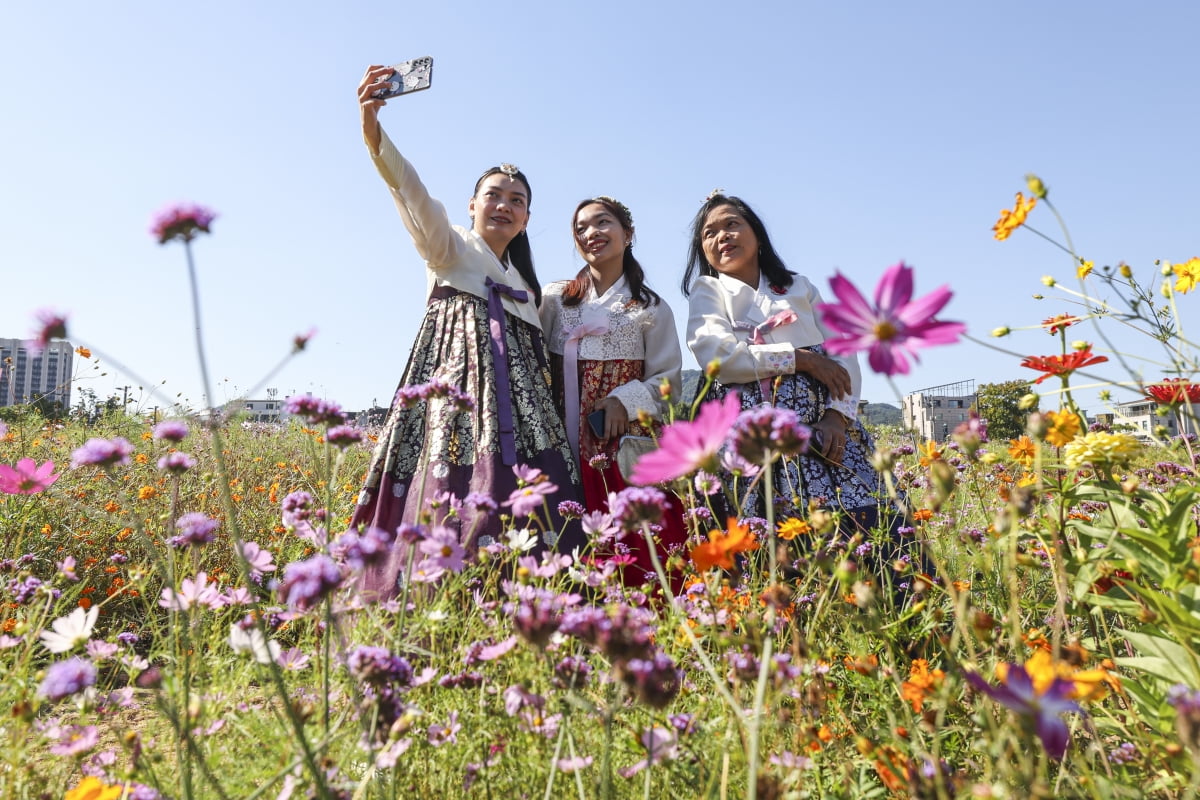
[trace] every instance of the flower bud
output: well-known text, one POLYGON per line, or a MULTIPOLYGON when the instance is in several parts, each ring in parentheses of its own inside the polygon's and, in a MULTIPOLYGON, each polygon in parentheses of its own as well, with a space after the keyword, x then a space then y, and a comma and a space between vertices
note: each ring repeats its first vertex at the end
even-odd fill
POLYGON ((1119 265, 1119 272, 1122 277, 1128 279, 1132 279, 1132 270, 1126 263, 1122 262, 1119 265))
POLYGON ((1053 276, 1045 275, 1041 280, 1046 287, 1051 288, 1055 286, 1057 282, 1053 276))
POLYGON ((1076 351, 1080 351, 1088 349, 1092 344, 1088 342, 1083 340, 1076 340, 1071 343, 1071 348, 1076 351))
POLYGON ((721 363, 720 359, 714 359, 708 363, 705 368, 705 377, 709 379, 715 379, 719 375, 721 363))
POLYGON ((1037 408, 1039 401, 1039 396, 1035 393, 1026 393, 1019 399, 1018 406, 1021 410, 1026 411, 1037 408))
POLYGON ((1028 190, 1031 194, 1039 199, 1046 199, 1048 191, 1042 180, 1036 174, 1030 173, 1025 176, 1028 190))
POLYGON ((1000 338, 1009 335, 1011 329, 1007 326, 996 327, 992 332, 991 335, 996 338, 1000 338))

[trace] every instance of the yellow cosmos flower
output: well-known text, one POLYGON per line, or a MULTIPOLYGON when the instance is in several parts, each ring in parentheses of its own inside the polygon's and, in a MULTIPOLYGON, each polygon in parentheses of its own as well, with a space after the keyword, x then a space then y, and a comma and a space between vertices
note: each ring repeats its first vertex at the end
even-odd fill
POLYGON ((1035 206, 1037 202, 1037 197, 1031 197, 1026 202, 1021 192, 1017 192, 1015 198, 1015 204, 1012 211, 1005 209, 1001 211, 999 219, 993 227, 994 238, 999 241, 1007 239, 1013 231, 1024 223, 1028 214, 1035 206))
POLYGON ((1091 261, 1080 259, 1080 263, 1077 269, 1077 278, 1081 280, 1085 279, 1094 269, 1094 263, 1091 261))
POLYGON ((1176 277, 1174 287, 1175 291, 1185 294, 1195 289, 1200 280, 1200 257, 1193 257, 1186 262, 1173 264, 1172 270, 1176 277))
POLYGON ((117 800, 124 794, 121 785, 113 786, 106 784, 94 776, 87 776, 73 788, 65 793, 64 800, 117 800))
POLYGON ((1126 433, 1090 432, 1066 444, 1064 451, 1064 461, 1069 468, 1076 469, 1089 464, 1096 467, 1114 467, 1127 465, 1143 448, 1136 438, 1126 433))
POLYGON ((777 534, 779 538, 790 541, 798 535, 812 533, 812 528, 805 520, 797 518, 791 518, 784 521, 777 526, 777 534))
POLYGON ((918 446, 919 462, 922 467, 927 467, 934 461, 942 458, 942 453, 937 442, 930 440, 918 446))
POLYGON ((1045 417, 1049 423, 1049 427, 1045 434, 1045 441, 1056 447, 1063 447, 1074 439, 1081 429, 1081 422, 1079 416, 1065 409, 1057 412, 1053 411, 1046 412, 1045 417))

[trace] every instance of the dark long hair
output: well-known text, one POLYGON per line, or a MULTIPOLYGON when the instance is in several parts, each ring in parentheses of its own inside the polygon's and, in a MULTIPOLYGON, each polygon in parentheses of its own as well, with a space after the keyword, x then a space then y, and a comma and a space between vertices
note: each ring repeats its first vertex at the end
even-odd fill
MULTIPOLYGON (((581 201, 577 206, 572 216, 572 231, 579 213, 584 207, 594 204, 601 205, 616 218, 627 236, 630 243, 623 252, 622 269, 628 283, 632 298, 643 305, 656 305, 661 302, 661 297, 645 284, 645 271, 632 252, 632 248, 635 231, 630 211, 624 204, 610 197, 600 196, 581 201)), ((563 306, 576 306, 585 298, 591 281, 590 267, 586 264, 563 292, 563 306)))
MULTIPOLYGON (((513 265, 529 287, 534 291, 533 301, 535 306, 541 303, 541 287, 535 271, 528 234, 523 230, 510 241, 503 254, 503 259, 513 265)), ((528 180, 523 172, 507 165, 492 167, 485 171, 476 182, 473 197, 477 195, 480 188, 485 179, 494 174, 501 174, 517 179, 525 186, 527 194, 527 214, 532 204, 532 191, 528 180)))
POLYGON ((760 269, 772 285, 787 289, 791 287, 795 273, 788 268, 773 246, 761 218, 739 197, 714 193, 704 203, 693 220, 691 240, 688 253, 687 267, 681 285, 684 296, 689 296, 691 287, 698 276, 717 276, 717 272, 708 262, 704 254, 702 235, 706 218, 713 209, 725 205, 730 206, 748 222, 759 243, 758 262, 760 269))

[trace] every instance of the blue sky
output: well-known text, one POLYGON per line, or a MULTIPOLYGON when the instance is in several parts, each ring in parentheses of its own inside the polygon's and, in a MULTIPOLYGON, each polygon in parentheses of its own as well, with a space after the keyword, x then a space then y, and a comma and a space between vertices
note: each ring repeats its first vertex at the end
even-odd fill
MULTIPOLYGON (((402 371, 424 306, 424 270, 361 142, 354 91, 366 65, 433 55, 433 89, 388 104, 382 123, 461 224, 474 180, 486 166, 508 160, 524 168, 534 186, 530 232, 542 282, 572 276, 582 265, 570 238, 570 212, 582 197, 610 193, 631 206, 637 225, 637 252, 653 284, 686 320, 681 280, 690 218, 716 186, 743 197, 760 212, 787 263, 826 291, 834 269, 870 289, 884 269, 902 258, 916 267, 918 294, 949 283, 956 295, 942 316, 965 321, 978 337, 1001 325, 1023 326, 1074 308, 1041 284, 1041 275, 1071 278, 1070 259, 1024 230, 1001 244, 989 228, 1032 170, 1044 177, 1082 255, 1101 264, 1125 261, 1148 277, 1157 258, 1178 262, 1200 254, 1196 98, 1200 66, 1193 53, 1200 7, 1190 2, 839 3, 575 2, 385 4, 353 2, 53 3, 9 3, 0 10, 0 202, 1 336, 28 336, 36 308, 68 311, 72 336, 132 367, 136 376, 86 364, 79 374, 101 397, 132 383, 145 407, 201 398, 182 248, 157 246, 146 232, 153 212, 171 201, 196 201, 219 212, 211 235, 197 242, 204 328, 217 403, 244 394, 288 351, 293 334, 317 327, 311 347, 270 383, 283 395, 311 390, 353 409, 389 400, 402 371)), ((1033 376, 1016 359, 969 343, 925 352, 915 371, 894 381, 900 392, 966 379, 986 382, 1033 376)), ((1002 343, 1028 355, 1055 352, 1056 342, 1041 331, 1026 331, 1002 343)), ((874 402, 897 402, 889 383, 869 375, 863 395, 874 402)), ((1154 356, 1154 348, 1114 327, 1116 347, 1154 356)), ((1052 234, 1051 216, 1039 207, 1030 221, 1052 234)), ((1186 322, 1193 296, 1179 298, 1186 322)))

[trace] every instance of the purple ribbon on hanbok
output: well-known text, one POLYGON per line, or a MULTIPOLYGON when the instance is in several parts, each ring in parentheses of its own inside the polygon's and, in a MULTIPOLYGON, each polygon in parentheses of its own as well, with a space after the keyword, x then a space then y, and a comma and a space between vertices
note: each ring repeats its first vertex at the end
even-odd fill
POLYGON ((484 282, 489 291, 487 302, 491 350, 493 357, 496 382, 497 411, 501 454, 503 463, 508 466, 516 465, 517 457, 505 333, 505 314, 501 295, 506 295, 516 302, 527 302, 529 295, 527 291, 516 289, 487 277, 484 282))
POLYGON ((564 398, 568 441, 577 460, 580 453, 579 433, 580 427, 580 410, 578 364, 578 352, 579 344, 583 337, 591 335, 600 335, 606 333, 609 329, 607 320, 595 320, 588 322, 583 322, 568 332, 564 345, 564 398))
MULTIPOLYGON (((749 323, 738 323, 734 324, 734 330, 748 331, 750 335, 749 340, 751 344, 761 345, 766 343, 764 334, 777 327, 794 322, 799 318, 793 309, 784 309, 770 316, 763 322, 757 325, 749 323)), ((759 381, 760 390, 763 402, 770 404, 772 402, 770 389, 772 378, 764 378, 759 381)))

